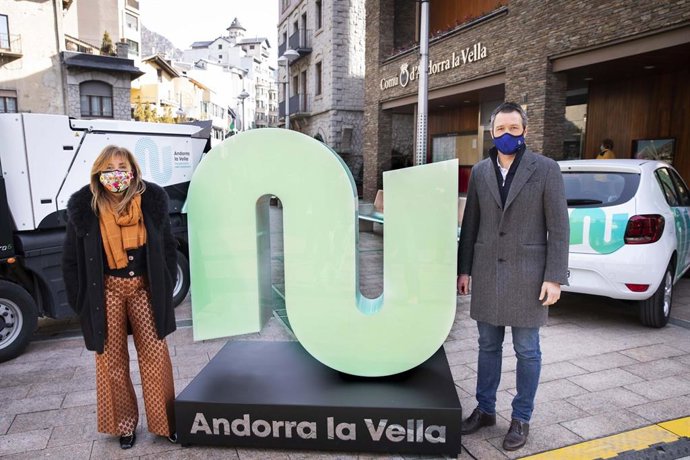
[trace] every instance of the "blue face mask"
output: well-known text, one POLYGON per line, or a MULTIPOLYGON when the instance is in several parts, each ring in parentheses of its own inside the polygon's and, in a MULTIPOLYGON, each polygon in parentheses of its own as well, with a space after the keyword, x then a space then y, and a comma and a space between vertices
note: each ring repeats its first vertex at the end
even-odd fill
POLYGON ((525 142, 523 133, 518 136, 514 136, 509 133, 505 133, 499 137, 492 139, 498 151, 504 154, 509 155, 515 154, 521 145, 524 145, 525 142))

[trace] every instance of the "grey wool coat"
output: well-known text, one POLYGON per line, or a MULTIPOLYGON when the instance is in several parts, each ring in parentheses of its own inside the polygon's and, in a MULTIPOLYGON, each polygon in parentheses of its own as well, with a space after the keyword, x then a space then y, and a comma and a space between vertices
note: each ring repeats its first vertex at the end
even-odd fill
POLYGON ((548 307, 542 306, 539 298, 542 282, 547 281, 568 285, 569 221, 563 181, 558 164, 551 159, 526 150, 516 170, 503 208, 495 170, 491 157, 477 163, 472 169, 461 231, 458 259, 458 274, 472 275, 471 318, 498 326, 537 327, 545 325, 548 317, 548 307))

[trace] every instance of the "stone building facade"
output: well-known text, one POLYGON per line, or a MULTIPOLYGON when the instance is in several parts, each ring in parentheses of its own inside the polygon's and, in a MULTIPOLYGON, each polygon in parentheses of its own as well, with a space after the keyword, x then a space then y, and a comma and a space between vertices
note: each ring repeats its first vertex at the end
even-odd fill
MULTIPOLYGON (((690 92, 684 83, 690 75, 690 0, 661 0, 653 2, 626 0, 583 1, 487 0, 476 2, 455 2, 440 0, 431 3, 428 162, 446 158, 454 150, 461 162, 460 186, 472 165, 484 157, 491 143, 488 133, 488 114, 503 100, 513 101, 525 106, 529 119, 528 146, 556 159, 591 157, 602 137, 611 137, 619 146, 619 157, 630 158, 635 139, 670 137, 677 139, 675 165, 686 179, 690 179, 690 154, 686 160, 680 152, 690 152, 690 128, 680 117, 690 109, 690 92), (654 116, 632 110, 644 111, 644 107, 658 108, 665 121, 655 123, 654 116), (575 113, 585 114, 582 120, 571 119, 575 113), (673 94, 659 98, 659 90, 673 94), (658 88, 630 92, 632 88, 658 88), (580 129, 573 138, 571 134, 579 125, 580 129), (622 94, 625 86, 630 94, 622 94)), ((371 200, 382 186, 382 172, 392 168, 401 149, 412 152, 408 131, 414 132, 418 81, 415 68, 419 62, 417 16, 406 0, 371 0, 367 2, 364 197, 371 200)))
POLYGON ((363 113, 364 101, 365 15, 364 0, 337 2, 314 0, 281 0, 280 5, 280 20, 278 28, 279 46, 279 56, 283 56, 286 50, 293 49, 300 55, 287 66, 285 62, 279 68, 279 113, 283 124, 285 115, 289 114, 291 128, 321 140, 339 154, 350 168, 357 184, 361 186, 363 169, 363 149, 364 135, 363 113), (286 99, 286 71, 289 66, 290 94, 286 99))

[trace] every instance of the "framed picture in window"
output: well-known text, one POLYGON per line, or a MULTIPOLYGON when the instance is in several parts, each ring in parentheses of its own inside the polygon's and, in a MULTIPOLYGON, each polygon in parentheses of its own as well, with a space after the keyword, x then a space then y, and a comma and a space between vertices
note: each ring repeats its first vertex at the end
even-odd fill
POLYGON ((656 139, 639 139, 633 140, 632 147, 632 158, 639 159, 646 159, 662 161, 669 164, 673 164, 675 144, 675 138, 660 138, 656 139))

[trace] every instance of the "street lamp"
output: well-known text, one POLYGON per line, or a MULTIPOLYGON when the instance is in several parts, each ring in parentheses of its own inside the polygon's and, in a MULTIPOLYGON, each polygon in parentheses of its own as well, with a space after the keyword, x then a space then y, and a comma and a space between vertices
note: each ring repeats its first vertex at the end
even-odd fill
POLYGON ((178 120, 180 123, 185 115, 185 112, 182 106, 182 94, 180 91, 179 96, 179 107, 176 112, 176 115, 178 116, 178 120))
POLYGON ((286 66, 286 78, 285 101, 286 112, 285 117, 285 128, 290 130, 290 122, 289 118, 290 114, 289 98, 290 88, 289 86, 290 82, 290 71, 289 73, 290 63, 300 57, 298 52, 292 49, 287 49, 282 56, 278 60, 278 64, 286 66))
POLYGON ((245 110, 244 103, 245 99, 249 97, 249 93, 244 90, 242 90, 237 97, 240 101, 242 106, 242 131, 246 130, 245 110))
POLYGON ((421 165, 426 163, 427 142, 428 134, 427 126, 428 116, 428 79, 429 35, 429 0, 421 0, 420 23, 420 52, 418 93, 417 116, 417 140, 415 164, 421 165))

